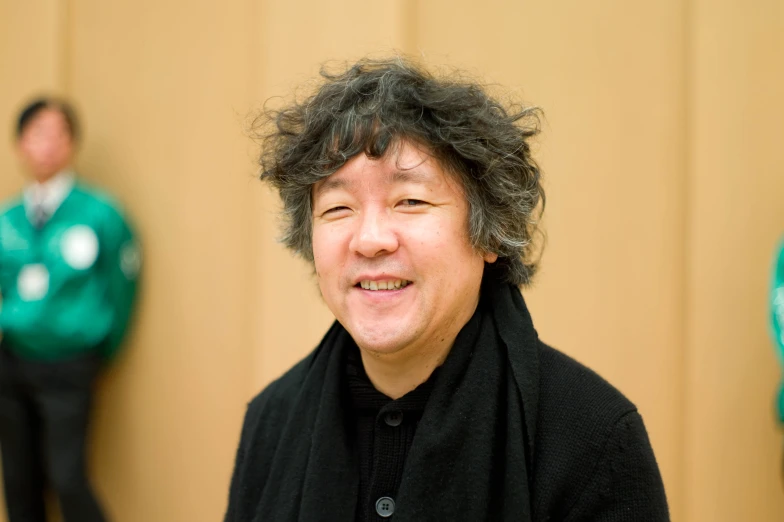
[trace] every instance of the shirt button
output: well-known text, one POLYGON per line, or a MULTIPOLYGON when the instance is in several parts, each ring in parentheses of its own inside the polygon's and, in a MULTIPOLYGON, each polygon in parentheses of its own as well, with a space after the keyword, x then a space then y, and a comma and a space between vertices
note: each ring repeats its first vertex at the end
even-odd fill
POLYGON ((389 497, 382 497, 377 500, 375 508, 377 513, 380 517, 385 518, 391 517, 394 513, 395 509, 395 503, 393 499, 389 497))
POLYGON ((403 416, 402 412, 398 411, 392 411, 385 414, 384 419, 385 422, 388 426, 395 427, 399 426, 402 422, 403 416))

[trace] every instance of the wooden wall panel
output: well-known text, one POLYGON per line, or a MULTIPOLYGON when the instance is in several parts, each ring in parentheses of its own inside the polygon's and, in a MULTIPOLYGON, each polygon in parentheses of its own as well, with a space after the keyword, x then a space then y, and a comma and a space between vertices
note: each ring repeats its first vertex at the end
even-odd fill
POLYGON ((684 456, 687 505, 685 520, 727 522, 742 520, 770 522, 784 520, 784 495, 782 491, 782 432, 774 420, 774 398, 781 373, 768 334, 768 289, 774 247, 784 232, 784 168, 780 157, 784 136, 784 4, 775 0, 765 0, 748 4, 733 0, 714 2, 696 0, 691 11, 689 57, 691 76, 688 104, 689 151, 688 290, 686 364, 687 375, 684 456))
POLYGON ((243 0, 226 2, 118 1, 73 0, 71 12, 71 94, 82 107, 88 133, 80 163, 83 176, 111 189, 130 210, 137 223, 144 247, 145 268, 137 327, 124 356, 105 381, 98 411, 94 465, 96 479, 118 521, 219 521, 225 506, 232 462, 252 372, 248 362, 254 350, 249 328, 254 316, 248 289, 253 278, 250 191, 256 187, 241 125, 249 105, 250 54, 247 30, 251 4, 243 0))

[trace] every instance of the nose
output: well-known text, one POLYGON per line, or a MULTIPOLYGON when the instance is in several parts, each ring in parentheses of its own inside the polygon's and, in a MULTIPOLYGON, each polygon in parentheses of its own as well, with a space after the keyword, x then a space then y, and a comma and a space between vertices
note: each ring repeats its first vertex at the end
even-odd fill
POLYGON ((398 247, 398 239, 385 209, 370 209, 360 214, 360 218, 358 221, 358 227, 353 236, 349 246, 351 251, 368 258, 372 258, 378 256, 394 252, 398 247))

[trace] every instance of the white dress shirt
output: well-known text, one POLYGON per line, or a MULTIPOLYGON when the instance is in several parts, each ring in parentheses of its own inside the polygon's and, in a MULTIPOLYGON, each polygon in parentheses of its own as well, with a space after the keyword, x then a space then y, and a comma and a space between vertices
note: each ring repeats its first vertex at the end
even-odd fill
POLYGON ((25 209, 28 219, 34 224, 41 225, 47 221, 59 207, 71 191, 75 183, 75 173, 71 170, 65 170, 58 173, 48 180, 42 183, 34 182, 27 185, 24 190, 23 195, 25 209))

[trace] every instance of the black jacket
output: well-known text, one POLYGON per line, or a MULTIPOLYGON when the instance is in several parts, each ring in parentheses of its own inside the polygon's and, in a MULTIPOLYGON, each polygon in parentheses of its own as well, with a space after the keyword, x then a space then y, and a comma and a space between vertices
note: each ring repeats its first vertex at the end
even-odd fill
MULTIPOLYGON (((670 519, 661 478, 641 417, 632 403, 595 373, 539 341, 518 288, 485 280, 478 310, 459 335, 438 375, 406 461, 404 475, 391 520, 413 522, 436 521, 596 521, 662 522, 670 519)), ((257 396, 248 407, 236 461, 225 522, 351 521, 356 510, 358 479, 357 456, 350 440, 344 380, 345 348, 354 342, 345 330, 336 322, 315 351, 257 396)))

